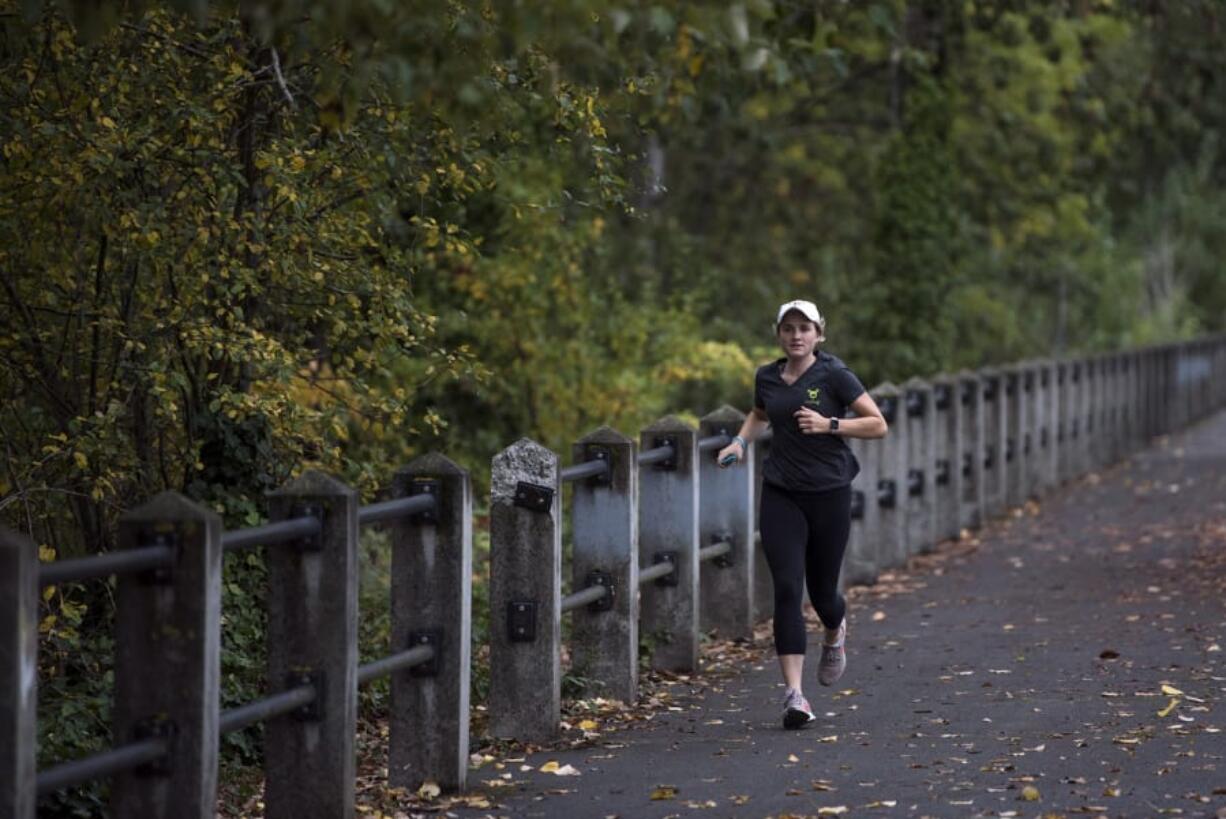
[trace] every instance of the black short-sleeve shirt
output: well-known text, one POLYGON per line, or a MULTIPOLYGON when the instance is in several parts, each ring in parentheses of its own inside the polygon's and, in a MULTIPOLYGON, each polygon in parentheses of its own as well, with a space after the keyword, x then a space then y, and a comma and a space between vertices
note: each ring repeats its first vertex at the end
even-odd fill
POLYGON ((755 379, 755 407, 765 410, 774 433, 763 468, 763 481, 786 490, 804 492, 821 492, 848 486, 859 471, 859 464, 844 439, 840 435, 802 433, 793 414, 804 404, 812 402, 823 416, 843 418, 851 404, 865 391, 860 381, 840 359, 820 350, 813 365, 790 386, 783 381, 782 374, 786 359, 780 359, 758 368, 755 379))

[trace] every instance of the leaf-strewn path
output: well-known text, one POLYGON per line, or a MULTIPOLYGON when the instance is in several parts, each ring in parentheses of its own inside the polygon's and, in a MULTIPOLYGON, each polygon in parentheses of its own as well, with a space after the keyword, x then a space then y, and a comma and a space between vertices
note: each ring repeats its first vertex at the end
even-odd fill
POLYGON ((1226 816, 1226 463, 1226 414, 1220 414, 1105 472, 1084 479, 958 543, 853 596, 848 673, 834 690, 819 688, 810 670, 807 692, 820 718, 811 730, 785 733, 778 724, 779 679, 770 652, 755 653, 740 675, 717 675, 691 685, 673 706, 630 729, 603 732, 589 747, 532 754, 472 771, 473 791, 487 794, 493 809, 457 811, 463 816, 568 817, 683 817, 813 815, 882 816, 1226 816), (540 772, 552 762, 578 770, 577 777, 540 772))

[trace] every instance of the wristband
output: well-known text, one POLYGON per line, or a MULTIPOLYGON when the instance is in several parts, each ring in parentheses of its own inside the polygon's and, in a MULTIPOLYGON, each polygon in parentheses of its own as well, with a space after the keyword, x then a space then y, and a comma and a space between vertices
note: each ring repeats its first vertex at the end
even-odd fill
POLYGON ((743 451, 747 451, 747 441, 743 437, 739 435, 735 435, 732 439, 732 443, 738 443, 741 447, 743 451))
POLYGON ((829 419, 830 423, 829 432, 834 433, 839 430, 839 418, 833 416, 829 419))

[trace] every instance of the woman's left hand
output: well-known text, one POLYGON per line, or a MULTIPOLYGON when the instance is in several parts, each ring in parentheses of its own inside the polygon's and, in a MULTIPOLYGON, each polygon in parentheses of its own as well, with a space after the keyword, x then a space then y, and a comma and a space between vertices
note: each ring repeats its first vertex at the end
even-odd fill
POLYGON ((806 406, 801 406, 794 414, 802 434, 819 434, 828 432, 830 428, 830 422, 829 418, 806 406))

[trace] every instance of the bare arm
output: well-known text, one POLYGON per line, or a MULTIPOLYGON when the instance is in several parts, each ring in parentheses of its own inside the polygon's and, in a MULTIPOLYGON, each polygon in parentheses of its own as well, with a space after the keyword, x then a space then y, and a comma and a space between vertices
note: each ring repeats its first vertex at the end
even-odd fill
POLYGON ((739 440, 735 440, 717 454, 717 460, 722 466, 728 456, 734 456, 736 461, 744 460, 747 445, 756 438, 770 425, 764 410, 756 407, 750 411, 736 436, 744 441, 744 446, 739 440))
POLYGON ((806 407, 800 408, 795 414, 801 431, 805 434, 833 434, 851 438, 873 439, 886 437, 888 426, 876 403, 866 390, 849 406, 858 416, 854 418, 839 419, 838 429, 832 432, 830 418, 806 407))

